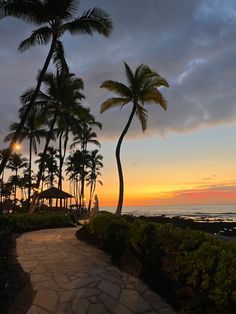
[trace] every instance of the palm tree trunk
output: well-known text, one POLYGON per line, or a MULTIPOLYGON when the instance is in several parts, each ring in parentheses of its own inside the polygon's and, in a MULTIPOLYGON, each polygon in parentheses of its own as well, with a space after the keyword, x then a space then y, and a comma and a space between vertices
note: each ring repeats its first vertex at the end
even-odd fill
MULTIPOLYGON (((58 113, 59 112, 55 112, 50 128, 49 133, 48 133, 45 145, 42 157, 42 159, 41 163, 39 167, 39 172, 37 177, 36 188, 38 190, 40 185, 41 179, 43 174, 46 155, 46 154, 50 141, 52 137, 53 131, 56 121, 58 113)), ((29 211, 29 213, 33 213, 35 206, 38 194, 39 193, 35 192, 32 199, 29 211)))
POLYGON ((93 184, 94 184, 92 180, 90 187, 89 199, 88 208, 88 213, 90 213, 92 198, 93 184))
POLYGON ((123 203, 124 193, 124 181, 123 177, 122 166, 120 156, 120 151, 122 142, 130 126, 135 113, 137 108, 137 104, 135 102, 133 105, 132 111, 129 118, 127 123, 118 141, 116 149, 116 156, 117 164, 119 179, 119 197, 116 212, 117 215, 121 215, 123 203))
POLYGON ((82 168, 81 185, 81 190, 80 205, 81 207, 81 202, 84 208, 84 197, 85 183, 84 185, 85 181, 85 157, 87 149, 87 142, 84 142, 82 145, 83 161, 82 168), (82 203, 81 201, 82 198, 82 203))
POLYGON ((8 148, 7 148, 6 152, 3 157, 2 161, 0 165, 0 175, 1 175, 12 152, 14 148, 14 145, 17 141, 20 133, 24 125, 29 113, 33 106, 35 102, 37 96, 40 90, 41 85, 45 74, 47 70, 53 55, 54 49, 55 51, 56 41, 56 37, 52 38, 51 46, 43 67, 40 73, 36 87, 29 104, 28 104, 19 124, 11 141, 8 148))
POLYGON ((30 137, 29 150, 29 176, 28 191, 28 212, 30 208, 30 204, 31 188, 31 174, 32 158, 32 136, 30 137))
MULTIPOLYGON (((64 147, 63 148, 64 150, 62 156, 62 169, 63 167, 63 166, 65 158, 67 148, 68 140, 68 129, 65 133, 64 147)), ((63 179, 61 176, 61 184, 62 186, 63 179)))
POLYGON ((17 181, 18 173, 18 169, 15 169, 16 180, 15 185, 14 198, 14 202, 13 211, 15 211, 16 203, 17 188, 17 181))
POLYGON ((62 190, 62 138, 63 132, 61 132, 59 136, 59 172, 58 185, 58 189, 62 190))

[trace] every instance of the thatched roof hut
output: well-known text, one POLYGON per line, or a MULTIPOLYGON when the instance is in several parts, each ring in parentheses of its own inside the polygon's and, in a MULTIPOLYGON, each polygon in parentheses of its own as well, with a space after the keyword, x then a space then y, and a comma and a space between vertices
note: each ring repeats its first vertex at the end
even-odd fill
POLYGON ((73 196, 66 192, 60 190, 60 189, 53 187, 50 188, 39 193, 38 198, 55 199, 62 199, 73 198, 73 196))
MULTIPOLYGON (((59 208, 62 209, 62 208, 67 209, 68 205, 67 201, 70 199, 70 204, 71 202, 71 198, 75 198, 72 195, 57 188, 53 187, 43 191, 38 195, 38 199, 41 199, 44 205, 44 199, 45 199, 49 200, 50 208, 52 208, 52 199, 56 199, 56 211, 58 208, 58 200, 60 200, 60 204, 59 208)), ((54 208, 55 210, 55 207, 54 208)))

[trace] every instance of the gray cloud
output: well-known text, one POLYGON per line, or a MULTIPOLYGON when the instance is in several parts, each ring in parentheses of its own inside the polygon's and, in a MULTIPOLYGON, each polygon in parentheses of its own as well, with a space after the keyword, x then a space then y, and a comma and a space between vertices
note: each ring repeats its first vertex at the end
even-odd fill
MULTIPOLYGON (((164 112, 157 106, 152 105, 148 106, 149 113, 148 136, 158 133, 162 135, 171 132, 188 132, 203 127, 230 123, 236 120, 235 91, 235 71, 234 67, 236 51, 236 4, 234 0, 227 0, 223 2, 218 0, 182 0, 174 1, 148 0, 144 2, 140 0, 101 1, 90 0, 81 2, 81 10, 95 6, 102 7, 110 13, 114 22, 114 32, 109 40, 96 35, 92 39, 84 36, 80 38, 65 36, 64 41, 66 52, 72 72, 81 76, 85 82, 86 104, 91 106, 93 112, 104 125, 103 131, 101 135, 105 138, 117 137, 129 114, 131 108, 115 109, 100 115, 99 106, 101 102, 111 95, 98 87, 104 79, 124 80, 122 60, 126 60, 133 68, 142 63, 148 64, 169 80, 171 88, 162 90, 169 102, 168 112, 164 112)), ((23 91, 34 83, 37 72, 44 60, 46 53, 46 49, 36 48, 21 55, 16 50, 19 42, 29 34, 32 28, 22 22, 10 19, 0 21, 0 38, 1 42, 0 55, 1 68, 0 81, 0 89, 2 113, 0 126, 2 134, 6 131, 8 124, 16 119, 19 104, 18 97, 23 91)), ((136 120, 128 134, 132 137, 141 137, 141 128, 136 120)))

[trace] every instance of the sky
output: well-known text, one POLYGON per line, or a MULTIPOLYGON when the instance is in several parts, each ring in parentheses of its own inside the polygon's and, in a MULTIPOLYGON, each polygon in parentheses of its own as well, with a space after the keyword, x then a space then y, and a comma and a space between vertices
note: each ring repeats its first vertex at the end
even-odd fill
MULTIPOLYGON (((118 177, 115 158, 115 149, 118 138, 126 123, 131 110, 131 105, 121 109, 117 108, 100 114, 100 104, 111 95, 99 87, 104 80, 110 79, 125 82, 123 60, 134 69, 141 64, 146 64, 166 78, 170 85, 169 89, 165 88, 161 89, 168 102, 168 109, 166 113, 158 105, 147 105, 149 116, 147 131, 143 134, 139 122, 135 120, 122 146, 122 158, 125 181, 125 205, 133 206, 184 205, 217 205, 236 204, 236 146, 235 142, 236 122, 235 84, 236 80, 236 0, 164 0, 121 0, 117 1, 99 0, 80 0, 80 13, 95 6, 105 9, 112 17, 114 29, 109 39, 97 35, 93 37, 85 36, 72 37, 67 35, 63 37, 66 55, 71 71, 82 78, 85 84, 85 106, 89 106, 96 119, 103 123, 103 129, 98 133, 102 147, 101 152, 104 157, 104 167, 102 173, 103 186, 98 188, 97 192, 101 206, 116 206, 118 194, 118 177)), ((18 43, 30 34, 34 27, 16 19, 8 18, 0 21, 0 104, 1 108, 0 125, 0 141, 7 134, 10 123, 17 121, 17 112, 20 105, 19 98, 22 92, 35 84, 35 78, 45 59, 49 47, 36 47, 21 54, 17 52, 18 43)))

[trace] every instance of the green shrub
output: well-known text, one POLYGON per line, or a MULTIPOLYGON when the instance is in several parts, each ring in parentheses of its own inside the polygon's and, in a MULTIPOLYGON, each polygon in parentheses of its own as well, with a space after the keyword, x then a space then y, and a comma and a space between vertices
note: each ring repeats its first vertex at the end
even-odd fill
POLYGON ((20 233, 40 229, 51 228, 64 227, 73 226, 69 216, 61 213, 45 213, 43 214, 23 214, 1 215, 0 218, 0 229, 7 228, 13 232, 20 233))
POLYGON ((104 212, 102 213, 101 213, 96 217, 88 227, 91 232, 96 234, 98 238, 102 239, 105 241, 107 238, 107 232, 109 227, 112 222, 116 221, 120 221, 121 218, 123 222, 123 219, 116 215, 114 215, 108 212, 104 212))
POLYGON ((143 240, 143 236, 146 227, 149 223, 139 219, 137 219, 133 221, 134 222, 130 225, 129 234, 129 240, 131 243, 133 245, 137 247, 141 242, 143 240))
POLYGON ((110 253, 114 261, 120 262, 120 259, 123 255, 126 245, 128 239, 128 235, 129 229, 128 225, 124 220, 120 219, 114 219, 108 226, 106 232, 106 239, 104 244, 104 248, 106 252, 110 253))

